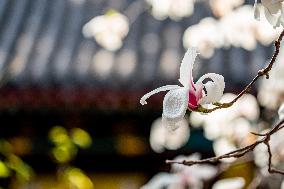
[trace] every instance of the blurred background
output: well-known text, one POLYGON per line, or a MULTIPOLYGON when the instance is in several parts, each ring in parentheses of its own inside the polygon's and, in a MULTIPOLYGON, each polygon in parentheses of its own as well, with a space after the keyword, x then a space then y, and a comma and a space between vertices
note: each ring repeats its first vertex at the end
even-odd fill
MULTIPOLYGON (((220 154, 248 144, 256 139, 249 131, 260 132, 270 127, 278 118, 276 113, 284 96, 284 71, 282 50, 269 80, 260 82, 232 110, 225 112, 219 111, 211 117, 188 113, 181 129, 173 133, 167 133, 161 125, 162 104, 164 92, 150 98, 147 106, 141 106, 139 100, 146 92, 167 84, 178 84, 179 70, 180 63, 187 48, 194 45, 200 53, 193 70, 195 79, 208 72, 220 73, 226 78, 225 101, 232 99, 256 74, 269 60, 273 52, 272 43, 279 33, 279 29, 273 29, 264 19, 259 21, 254 20, 252 7, 254 0, 247 1, 241 0, 113 0, 0 0, 0 187, 16 189, 38 188, 75 189, 137 189, 144 185, 155 175, 160 172, 170 172, 171 166, 165 164, 165 159, 173 159, 180 154, 189 155, 197 152, 204 158, 220 154)), ((210 181, 194 186, 189 182, 180 188, 210 188, 221 178, 242 178, 240 188, 280 188, 282 177, 278 175, 269 175, 264 172, 265 162, 254 162, 255 157, 259 160, 265 158, 260 148, 257 152, 249 154, 246 158, 228 163, 226 168, 221 170, 219 165, 213 165, 217 171, 210 177, 210 181)), ((279 148, 275 147, 276 158, 275 163, 281 167, 283 158, 279 148)), ((277 146, 282 144, 284 137, 279 135, 277 146)), ((166 188, 166 185, 152 189, 166 188)))

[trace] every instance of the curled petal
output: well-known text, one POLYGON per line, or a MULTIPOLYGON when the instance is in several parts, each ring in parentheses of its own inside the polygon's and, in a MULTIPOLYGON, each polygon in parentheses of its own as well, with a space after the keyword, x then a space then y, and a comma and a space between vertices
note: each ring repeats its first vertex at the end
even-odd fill
POLYGON ((270 12, 268 8, 264 7, 264 13, 267 20, 273 27, 278 27, 280 25, 280 21, 281 17, 280 15, 274 15, 270 12))
POLYGON ((163 104, 163 116, 162 114, 163 120, 163 124, 165 124, 167 128, 172 129, 170 130, 174 130, 178 127, 176 127, 176 123, 182 120, 186 112, 188 104, 188 89, 184 88, 179 88, 181 89, 172 90, 167 93, 164 99, 163 104))
POLYGON ((142 97, 141 96, 140 103, 142 105, 143 105, 147 104, 146 100, 151 96, 155 94, 163 91, 172 90, 176 89, 181 88, 180 86, 176 85, 165 85, 167 86, 163 86, 156 89, 146 94, 142 97))
POLYGON ((261 0, 261 2, 263 5, 263 6, 267 8, 271 15, 272 14, 276 14, 280 11, 282 7, 281 2, 284 0, 261 0))
POLYGON ((221 75, 213 73, 209 73, 204 75, 197 81, 197 84, 202 83, 206 78, 213 80, 211 81, 206 82, 208 83, 203 84, 206 90, 206 94, 200 99, 199 104, 206 104, 216 102, 220 100, 223 94, 223 93, 225 86, 224 77, 221 75))
POLYGON ((194 48, 189 48, 184 56, 184 57, 181 64, 180 69, 180 78, 179 80, 182 85, 187 88, 188 88, 193 84, 192 71, 194 62, 197 55, 197 50, 194 48))

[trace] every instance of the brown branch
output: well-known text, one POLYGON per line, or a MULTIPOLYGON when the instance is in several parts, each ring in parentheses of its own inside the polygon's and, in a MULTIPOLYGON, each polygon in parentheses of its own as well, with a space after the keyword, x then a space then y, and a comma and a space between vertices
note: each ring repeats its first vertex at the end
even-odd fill
POLYGON ((259 70, 257 74, 249 84, 238 94, 236 98, 234 98, 231 102, 223 103, 214 103, 215 107, 210 109, 205 108, 201 106, 200 106, 196 109, 192 110, 191 108, 190 111, 202 112, 205 113, 210 113, 216 110, 230 107, 240 98, 246 93, 247 93, 260 77, 265 76, 266 76, 266 79, 269 79, 269 73, 273 66, 275 62, 278 55, 279 55, 281 42, 284 36, 284 29, 280 34, 278 38, 275 42, 274 44, 275 46, 275 50, 271 59, 268 65, 263 69, 259 70))
POLYGON ((254 143, 239 149, 230 152, 222 155, 209 158, 200 160, 191 160, 187 161, 185 160, 181 161, 171 160, 167 160, 166 163, 171 164, 175 163, 177 164, 181 164, 191 166, 191 165, 209 163, 214 163, 218 162, 223 159, 232 158, 238 158, 243 156, 249 152, 254 150, 257 145, 261 144, 265 144, 267 147, 267 149, 269 156, 268 171, 271 173, 276 173, 283 174, 284 176, 284 171, 280 170, 277 169, 272 167, 272 155, 271 148, 269 142, 271 135, 272 135, 280 130, 284 127, 284 119, 280 121, 274 126, 274 127, 264 134, 260 134, 254 133, 258 136, 264 137, 262 138, 254 142, 254 143))

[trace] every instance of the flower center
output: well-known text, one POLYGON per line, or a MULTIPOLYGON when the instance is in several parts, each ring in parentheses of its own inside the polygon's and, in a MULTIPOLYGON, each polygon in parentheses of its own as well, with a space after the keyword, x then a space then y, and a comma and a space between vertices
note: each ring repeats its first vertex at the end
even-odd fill
POLYGON ((195 93, 195 91, 190 90, 189 93, 189 100, 188 105, 190 109, 196 109, 198 106, 198 102, 199 98, 198 100, 197 97, 195 93))

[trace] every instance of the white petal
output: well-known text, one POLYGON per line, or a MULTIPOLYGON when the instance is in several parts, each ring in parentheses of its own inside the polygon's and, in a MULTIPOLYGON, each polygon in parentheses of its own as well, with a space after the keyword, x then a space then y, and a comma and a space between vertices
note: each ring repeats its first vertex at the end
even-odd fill
POLYGON ((179 80, 181 84, 185 87, 189 88, 191 83, 192 81, 193 83, 192 75, 192 71, 194 62, 197 55, 197 50, 194 48, 189 48, 185 54, 180 67, 180 78, 179 80))
POLYGON ((280 107, 278 111, 279 119, 283 119, 284 117, 284 102, 280 107))
POLYGON ((166 95, 163 102, 163 116, 162 114, 163 120, 163 124, 168 124, 167 128, 172 128, 174 131, 175 127, 175 124, 183 119, 184 116, 186 112, 188 105, 188 89, 184 88, 179 88, 181 89, 177 89, 169 91, 166 95))
POLYGON ((223 94, 225 86, 224 77, 221 75, 213 73, 209 73, 204 75, 196 82, 198 83, 196 84, 204 82, 202 81, 208 78, 212 80, 213 81, 208 81, 207 83, 203 84, 206 90, 206 95, 200 99, 199 103, 202 104, 206 104, 216 102, 218 102, 221 98, 223 94))
POLYGON ((271 14, 267 8, 265 6, 264 9, 264 13, 267 20, 273 27, 278 27, 280 23, 280 18, 281 18, 279 14, 279 16, 271 14))
POLYGON ((187 143, 190 136, 190 130, 187 122, 184 118, 183 120, 177 123, 176 124, 179 129, 174 130, 176 131, 169 130, 169 128, 164 127, 164 124, 163 127, 165 130, 165 148, 171 150, 176 150, 180 148, 186 144, 187 143))
POLYGON ((266 8, 268 9, 268 11, 272 14, 276 14, 281 10, 282 4, 281 5, 282 0, 261 0, 262 5, 266 8))
POLYGON ((236 178, 232 178, 224 179, 220 180, 215 183, 212 188, 215 189, 241 189, 243 188, 245 184, 245 180, 241 177, 234 177, 236 178))
POLYGON ((156 89, 146 94, 142 97, 141 96, 140 103, 143 105, 147 104, 146 100, 151 96, 155 94, 163 91, 172 90, 176 89, 181 88, 180 86, 176 85, 165 85, 167 86, 163 86, 156 89))
POLYGON ((195 175, 195 176, 203 180, 207 180, 211 178, 216 175, 218 171, 217 172, 217 168, 211 165, 207 164, 204 164, 196 166, 195 171, 194 169, 195 175))
POLYGON ((162 153, 164 151, 166 138, 166 128, 162 125, 162 121, 161 118, 158 118, 152 123, 149 140, 152 150, 156 152, 157 153, 162 153))
MULTIPOLYGON (((182 161, 184 160, 189 161, 193 161, 200 160, 201 156, 199 153, 195 153, 191 155, 190 156, 180 155, 174 158, 175 161, 182 161)), ((171 167, 172 165, 171 170, 174 172, 180 172, 184 170, 185 169, 189 168, 188 166, 181 164, 172 164, 171 167)))
POLYGON ((180 179, 179 179, 177 175, 173 174, 165 173, 159 173, 153 177, 148 183, 140 188, 141 189, 162 189, 166 187, 171 184, 176 183, 178 183, 180 179))
POLYGON ((257 5, 257 0, 255 0, 254 7, 254 17, 256 20, 260 20, 260 9, 258 3, 257 5))

